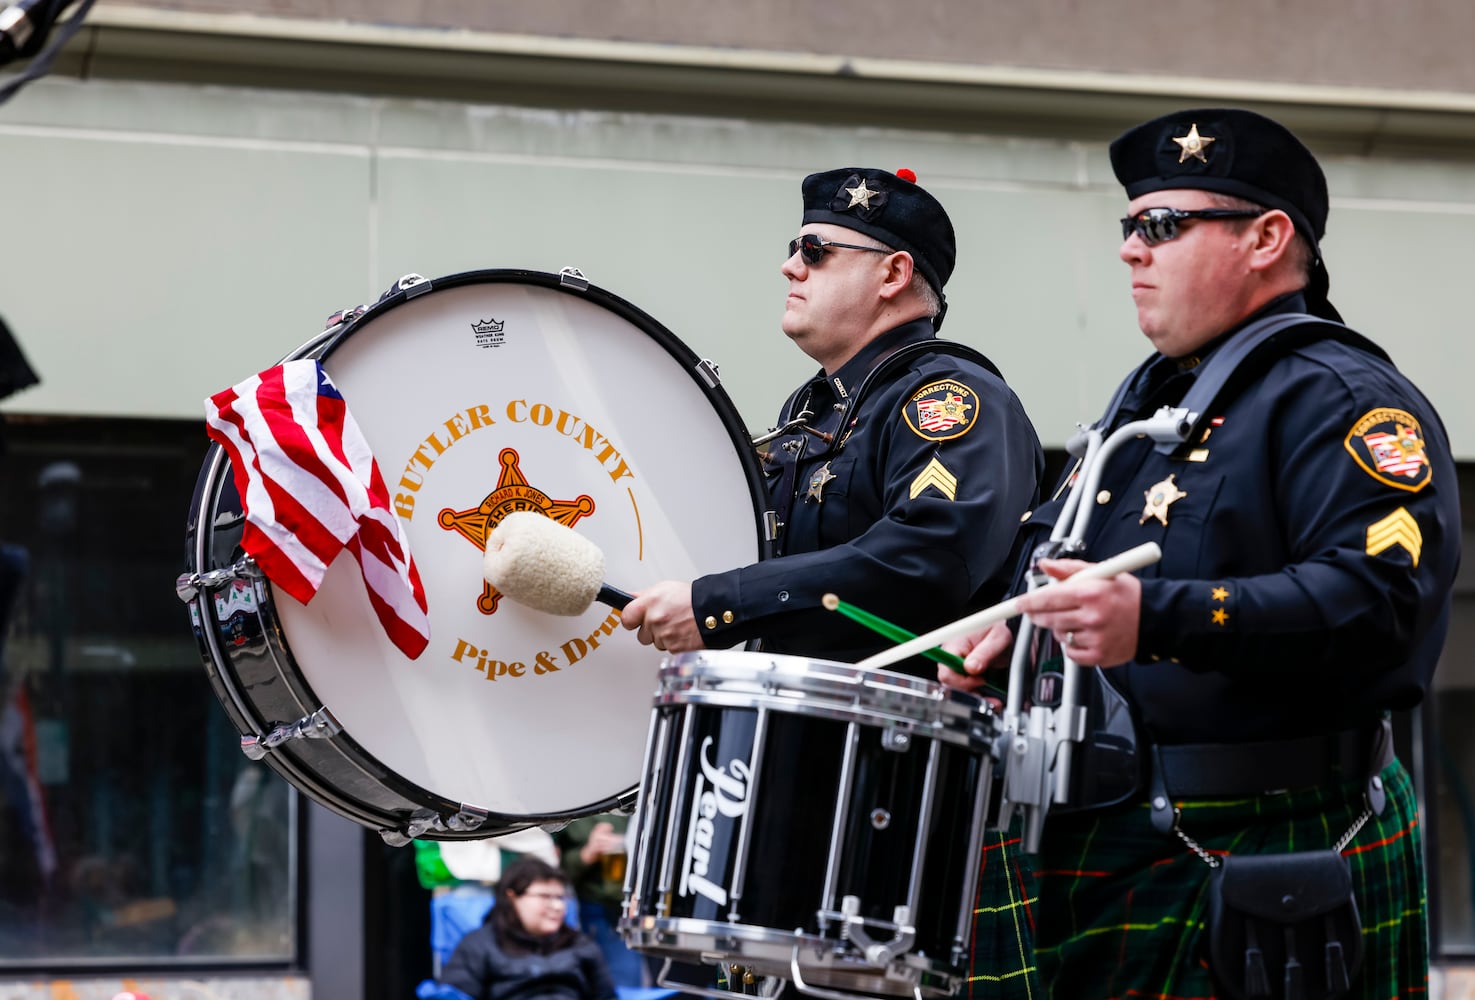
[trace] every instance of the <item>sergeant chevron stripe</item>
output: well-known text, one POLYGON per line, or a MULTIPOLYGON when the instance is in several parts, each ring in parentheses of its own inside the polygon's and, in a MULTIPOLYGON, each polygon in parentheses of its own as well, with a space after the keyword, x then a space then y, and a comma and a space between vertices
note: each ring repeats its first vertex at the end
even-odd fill
POLYGON ((1396 545, 1402 546, 1411 554, 1414 566, 1418 566, 1422 547, 1422 535, 1417 522, 1404 507, 1400 507, 1391 514, 1368 527, 1366 537, 1366 551, 1368 555, 1375 556, 1396 545))
POLYGON ((940 460, 934 457, 924 469, 910 484, 910 497, 914 499, 929 486, 935 486, 948 500, 955 500, 958 481, 956 477, 944 467, 940 460))

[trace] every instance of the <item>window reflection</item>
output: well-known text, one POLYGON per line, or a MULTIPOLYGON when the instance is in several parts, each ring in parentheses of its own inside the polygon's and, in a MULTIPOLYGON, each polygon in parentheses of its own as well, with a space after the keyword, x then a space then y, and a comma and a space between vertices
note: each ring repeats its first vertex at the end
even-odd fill
POLYGON ((199 423, 11 417, 7 421, 8 453, 0 470, 0 608, 6 615, 0 672, 0 964, 57 967, 58 962, 292 961, 295 957, 295 795, 278 775, 239 754, 237 734, 213 695, 173 581, 183 566, 184 517, 207 442, 199 423))

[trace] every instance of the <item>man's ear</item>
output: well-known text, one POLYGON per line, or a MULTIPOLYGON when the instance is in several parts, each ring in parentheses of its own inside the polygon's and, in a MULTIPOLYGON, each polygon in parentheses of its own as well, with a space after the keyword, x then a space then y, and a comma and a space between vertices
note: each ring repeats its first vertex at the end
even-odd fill
POLYGON ((1294 224, 1286 212, 1277 209, 1268 211, 1251 222, 1250 234, 1254 236, 1250 264, 1251 270, 1265 270, 1285 258, 1296 235, 1294 224))
POLYGON ((909 287, 914 271, 914 263, 910 254, 904 251, 895 251, 882 259, 886 270, 880 292, 881 297, 888 300, 896 298, 909 287))

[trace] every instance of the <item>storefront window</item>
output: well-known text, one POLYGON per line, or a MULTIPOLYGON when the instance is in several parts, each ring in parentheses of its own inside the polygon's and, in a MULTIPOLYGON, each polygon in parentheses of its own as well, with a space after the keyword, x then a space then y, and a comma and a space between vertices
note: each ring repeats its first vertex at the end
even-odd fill
POLYGON ((297 795, 280 777, 239 753, 239 739, 213 694, 174 581, 184 566, 184 530, 189 501, 207 442, 200 422, 9 417, 5 428, 6 454, 0 458, 0 637, 0 793, 0 966, 53 968, 78 963, 292 962, 296 959, 297 795))

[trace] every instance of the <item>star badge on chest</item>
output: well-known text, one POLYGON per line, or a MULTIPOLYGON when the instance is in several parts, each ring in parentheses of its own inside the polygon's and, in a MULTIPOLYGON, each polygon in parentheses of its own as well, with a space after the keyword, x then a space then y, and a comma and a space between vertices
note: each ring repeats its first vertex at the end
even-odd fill
POLYGON ((1187 493, 1179 489, 1174 481, 1176 474, 1170 474, 1168 477, 1144 491, 1146 501, 1142 515, 1139 520, 1139 524, 1145 524, 1149 518, 1156 518, 1162 526, 1167 526, 1169 509, 1172 504, 1187 496, 1187 493))
POLYGON ((836 478, 830 470, 830 462, 826 461, 820 468, 816 469, 810 478, 805 496, 806 502, 811 499, 817 502, 823 502, 822 492, 825 486, 836 478))

